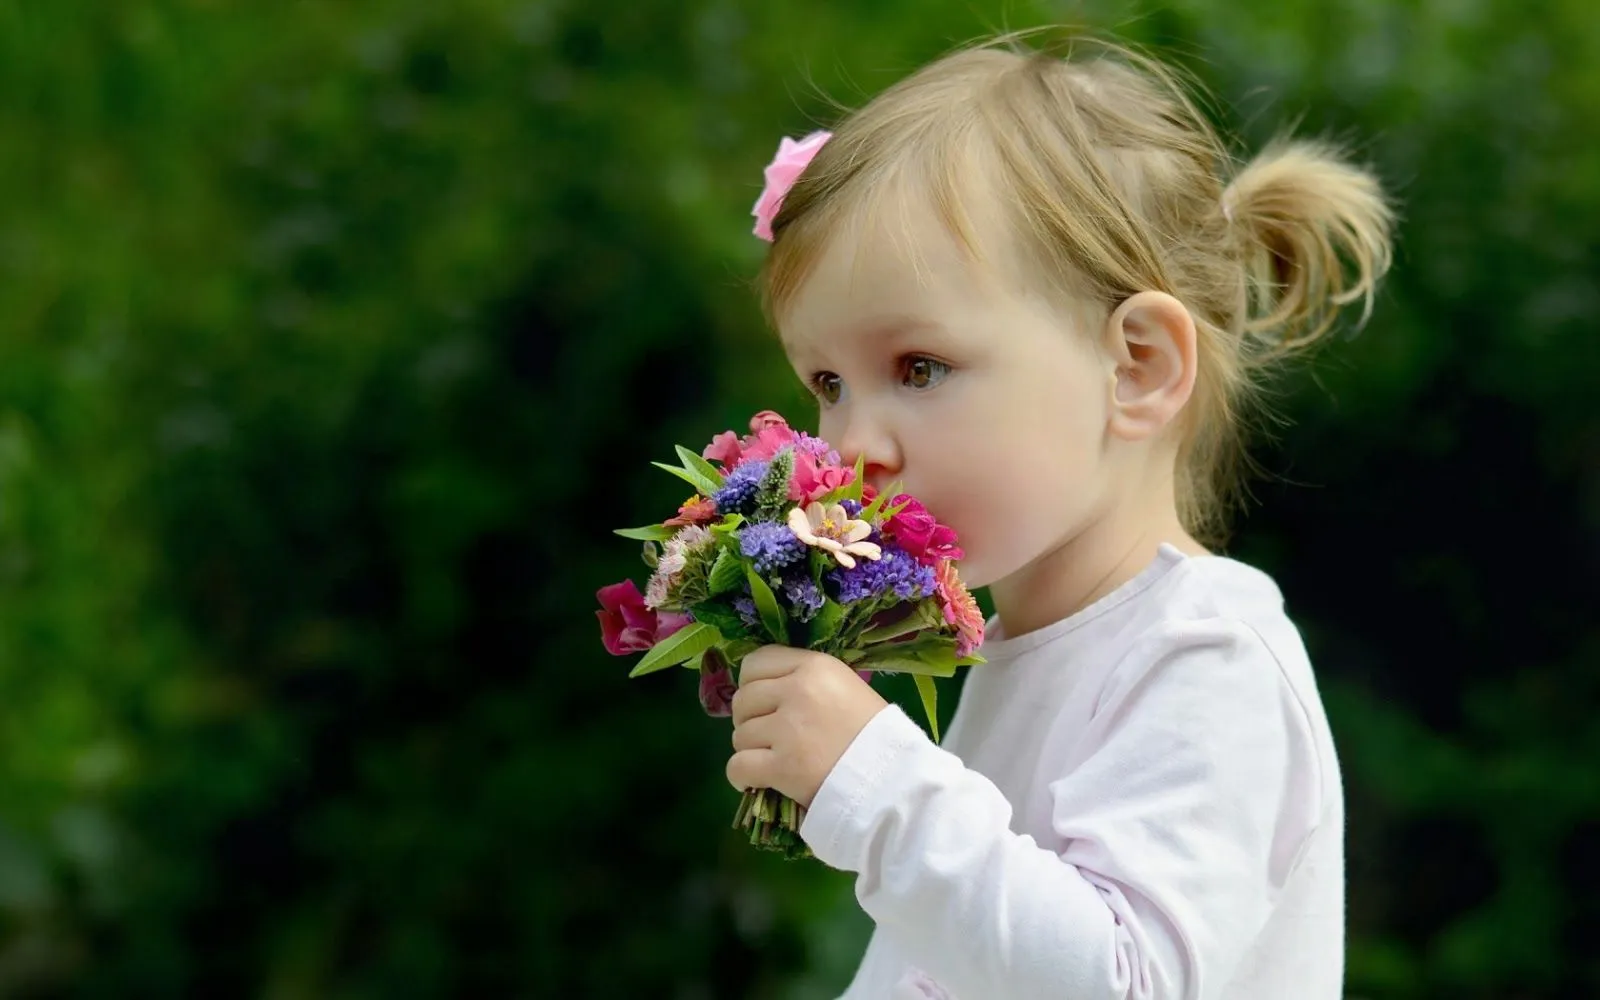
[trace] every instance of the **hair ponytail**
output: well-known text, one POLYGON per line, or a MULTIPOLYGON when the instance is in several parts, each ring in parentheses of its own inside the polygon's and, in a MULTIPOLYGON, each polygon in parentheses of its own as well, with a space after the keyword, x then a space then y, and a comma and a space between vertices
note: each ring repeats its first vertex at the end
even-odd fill
POLYGON ((1244 240, 1244 300, 1240 330, 1270 357, 1306 347, 1330 330, 1340 306, 1362 300, 1362 323, 1370 314, 1376 285, 1390 265, 1394 212, 1374 175, 1349 163, 1334 146, 1316 142, 1280 140, 1268 146, 1236 175, 1224 191, 1222 209, 1244 240))

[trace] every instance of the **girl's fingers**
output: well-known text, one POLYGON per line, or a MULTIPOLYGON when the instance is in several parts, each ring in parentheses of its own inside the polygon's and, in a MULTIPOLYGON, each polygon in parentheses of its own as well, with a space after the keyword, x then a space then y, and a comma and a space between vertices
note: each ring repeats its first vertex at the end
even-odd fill
POLYGON ((741 683, 730 704, 734 724, 737 728, 748 720, 774 713, 781 703, 785 686, 780 679, 767 679, 741 683))
POLYGON ((737 751, 753 749, 772 748, 775 744, 777 715, 769 714, 755 717, 735 726, 732 735, 732 746, 737 751))
POLYGON ((740 686, 760 680, 780 677, 792 672, 804 658, 806 651, 779 645, 768 645, 759 648, 746 655, 740 662, 739 679, 740 686))
POLYGON ((775 751, 767 748, 757 748, 738 752, 731 756, 726 767, 726 777, 733 787, 740 790, 771 787, 771 777, 776 756, 775 751))

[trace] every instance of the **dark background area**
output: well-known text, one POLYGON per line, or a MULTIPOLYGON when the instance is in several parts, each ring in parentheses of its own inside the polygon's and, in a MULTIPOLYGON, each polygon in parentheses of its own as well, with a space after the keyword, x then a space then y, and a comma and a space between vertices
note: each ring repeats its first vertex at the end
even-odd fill
POLYGON ((825 94, 853 105, 955 44, 999 28, 1068 21, 1154 47, 1215 89, 1218 119, 1253 149, 1287 123, 1349 141, 1403 201, 1398 262, 1369 324, 1280 386, 1285 423, 1255 450, 1267 473, 1229 551, 1276 574, 1312 651, 1342 754, 1349 805, 1350 997, 1519 1000, 1600 995, 1600 631, 1595 598, 1600 556, 1600 144, 1600 24, 1588 2, 1181 0, 1170 4, 734 2, 253 3, 60 0, 0 5, 0 578, 0 996, 831 998, 851 974, 868 930, 842 874, 753 852, 730 829, 726 721, 702 717, 682 671, 634 681, 599 645, 594 590, 644 569, 610 528, 647 522, 682 500, 678 483, 648 466, 772 406, 811 428, 815 419, 760 319, 751 284, 762 251, 747 214, 777 140, 832 120, 825 94))

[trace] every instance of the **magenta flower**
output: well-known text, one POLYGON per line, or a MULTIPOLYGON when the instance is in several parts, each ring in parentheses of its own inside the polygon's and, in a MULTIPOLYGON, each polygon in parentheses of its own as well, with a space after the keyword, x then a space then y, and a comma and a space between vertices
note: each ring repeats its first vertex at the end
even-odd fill
POLYGON ((892 497, 887 506, 891 508, 903 505, 902 509, 883 525, 882 532, 923 563, 932 565, 943 559, 960 560, 964 554, 957 544, 957 534, 953 529, 939 523, 920 502, 905 493, 892 497))
POLYGON ((737 689, 731 669, 723 658, 707 656, 702 662, 699 684, 699 697, 703 708, 708 715, 715 717, 727 717, 732 715, 731 704, 737 689))
POLYGON ((631 579, 599 589, 596 595, 603 608, 596 612, 601 626, 603 644, 609 653, 620 656, 648 650, 660 641, 689 624, 690 618, 682 614, 658 612, 648 608, 636 584, 631 579))

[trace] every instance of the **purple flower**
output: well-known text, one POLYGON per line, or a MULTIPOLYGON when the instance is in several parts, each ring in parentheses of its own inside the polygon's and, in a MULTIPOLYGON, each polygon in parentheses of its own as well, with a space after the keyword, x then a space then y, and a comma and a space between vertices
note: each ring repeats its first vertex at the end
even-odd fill
POLYGON ((761 623, 753 598, 748 596, 742 596, 734 600, 732 604, 747 628, 756 629, 761 623))
POLYGON ((821 609, 824 602, 824 595, 808 574, 803 572, 792 577, 786 577, 783 582, 783 592, 788 601, 795 619, 801 622, 809 622, 821 609))
POLYGON ((817 460, 820 464, 831 465, 841 465, 841 460, 839 453, 830 447, 826 441, 820 438, 814 437, 804 432, 800 432, 795 442, 796 450, 817 460))
POLYGON ((752 459, 741 464, 727 476, 722 487, 713 497, 719 514, 752 512, 755 500, 761 480, 767 471, 770 462, 752 459))
POLYGON ((741 549, 744 556, 753 560, 756 571, 764 575, 790 565, 804 558, 808 551, 807 546, 796 537, 786 524, 763 523, 746 525, 739 533, 741 549))
MULTIPOLYGON (((852 499, 842 499, 840 503, 847 515, 853 519, 858 518, 863 508, 861 503, 852 499)), ((869 536, 869 540, 878 541, 877 533, 875 530, 873 535, 869 536)))
POLYGON ((854 568, 832 570, 826 578, 837 587, 840 603, 847 604, 868 600, 895 598, 906 601, 924 598, 934 593, 937 585, 933 569, 920 563, 903 550, 891 545, 884 547, 881 558, 875 561, 861 561, 854 568))

